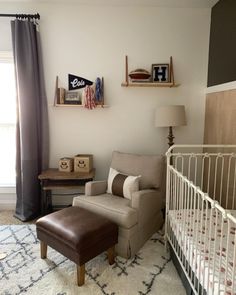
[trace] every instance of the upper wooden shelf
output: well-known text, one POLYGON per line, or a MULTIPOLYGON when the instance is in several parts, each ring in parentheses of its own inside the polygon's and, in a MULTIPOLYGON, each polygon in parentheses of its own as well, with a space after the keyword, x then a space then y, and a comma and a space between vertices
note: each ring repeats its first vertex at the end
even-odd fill
POLYGON ((172 87, 176 87, 180 86, 180 84, 168 83, 163 83, 147 82, 130 82, 128 83, 124 82, 120 85, 123 87, 166 87, 170 88, 172 87))
MULTIPOLYGON (((84 105, 80 104, 59 104, 57 103, 53 105, 56 107, 72 107, 85 108, 84 105)), ((106 105, 96 105, 95 109, 98 108, 107 108, 110 106, 106 105)))
POLYGON ((125 82, 121 83, 121 86, 124 87, 163 87, 172 88, 180 86, 180 84, 176 84, 174 80, 173 62, 172 55, 170 58, 170 82, 166 83, 167 82, 160 83, 162 82, 130 82, 129 78, 128 69, 128 57, 126 54, 125 59, 125 82))
POLYGON ((95 168, 94 168, 89 172, 73 172, 75 171, 69 172, 60 171, 56 168, 50 168, 48 169, 43 171, 38 177, 38 179, 43 180, 76 180, 93 179, 95 175, 95 168))

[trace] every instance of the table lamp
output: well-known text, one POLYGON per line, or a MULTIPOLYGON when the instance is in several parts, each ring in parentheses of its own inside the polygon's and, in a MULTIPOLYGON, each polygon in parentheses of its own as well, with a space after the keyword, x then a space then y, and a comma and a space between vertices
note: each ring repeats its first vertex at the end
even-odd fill
POLYGON ((185 105, 169 105, 167 106, 161 106, 156 109, 155 118, 155 126, 158 127, 169 127, 169 133, 168 137, 167 137, 169 141, 168 144, 170 148, 174 143, 173 139, 174 139, 172 127, 174 127, 186 125, 185 105))

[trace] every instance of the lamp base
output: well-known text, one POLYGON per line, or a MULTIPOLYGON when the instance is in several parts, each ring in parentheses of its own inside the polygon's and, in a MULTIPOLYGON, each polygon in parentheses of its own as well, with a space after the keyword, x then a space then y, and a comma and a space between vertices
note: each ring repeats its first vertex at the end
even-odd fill
POLYGON ((169 133, 167 138, 168 138, 169 141, 168 144, 170 148, 174 143, 174 141, 173 141, 175 137, 173 135, 172 126, 170 126, 169 129, 169 133))

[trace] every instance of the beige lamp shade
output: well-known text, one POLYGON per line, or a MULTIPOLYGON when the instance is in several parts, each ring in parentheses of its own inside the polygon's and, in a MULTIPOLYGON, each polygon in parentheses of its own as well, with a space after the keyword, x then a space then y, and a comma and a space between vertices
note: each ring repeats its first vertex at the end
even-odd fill
POLYGON ((161 106, 156 109, 155 118, 155 126, 158 127, 170 127, 186 125, 186 120, 185 109, 184 105, 170 105, 168 106, 161 106))

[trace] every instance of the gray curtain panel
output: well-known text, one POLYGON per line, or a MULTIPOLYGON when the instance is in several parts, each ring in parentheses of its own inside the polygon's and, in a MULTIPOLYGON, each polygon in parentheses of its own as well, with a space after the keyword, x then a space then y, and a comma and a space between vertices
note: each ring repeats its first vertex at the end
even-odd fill
POLYGON ((23 221, 31 220, 40 214, 40 187, 38 177, 41 171, 48 168, 49 142, 48 119, 47 101, 44 82, 39 32, 37 30, 37 25, 33 22, 29 20, 19 20, 17 19, 11 22, 13 49, 15 68, 17 96, 17 115, 16 138, 16 187, 17 199, 15 216, 23 221))

